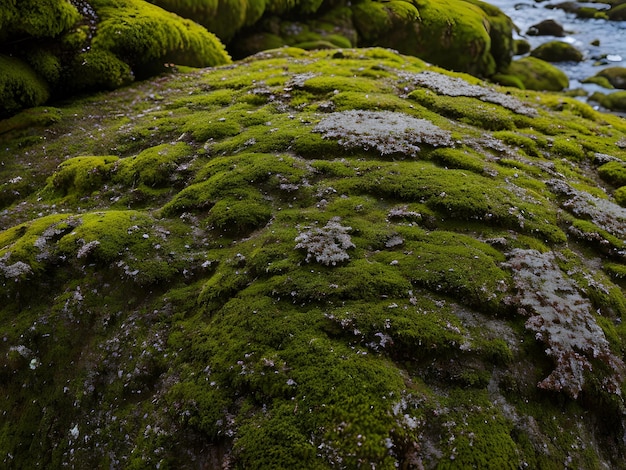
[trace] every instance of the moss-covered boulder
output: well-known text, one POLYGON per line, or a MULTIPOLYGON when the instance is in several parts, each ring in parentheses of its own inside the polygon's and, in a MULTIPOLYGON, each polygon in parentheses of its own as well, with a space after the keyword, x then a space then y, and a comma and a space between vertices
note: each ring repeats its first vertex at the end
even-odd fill
POLYGON ((624 468, 626 311, 626 208, 622 208, 626 126, 620 117, 602 114, 573 98, 497 86, 382 48, 323 51, 284 48, 261 53, 235 64, 162 77, 51 108, 40 107, 0 122, 0 422, 0 453, 7 468, 317 468, 563 468, 624 468))
POLYGON ((357 2, 339 2, 331 9, 321 9, 316 17, 297 21, 292 18, 267 17, 252 28, 235 37, 230 46, 236 56, 250 55, 270 46, 287 45, 308 48, 363 46, 380 46, 392 48, 402 53, 416 56, 446 68, 482 76, 492 76, 498 69, 508 66, 513 52, 512 21, 497 8, 477 0, 392 1, 364 0, 357 2))
POLYGON ((590 101, 597 102, 603 107, 609 110, 615 111, 622 112, 626 111, 626 91, 615 91, 617 92, 607 94, 599 92, 594 92, 589 98, 590 101))
POLYGON ((583 53, 571 44, 561 41, 549 41, 539 46, 531 51, 531 56, 550 62, 579 62, 583 60, 583 53))
POLYGON ((228 63, 230 59, 223 46, 213 34, 190 20, 184 19, 141 0, 95 0, 80 3, 80 9, 65 0, 48 0, 44 2, 12 2, 0 6, 0 53, 10 57, 10 64, 5 64, 0 81, 0 116, 6 116, 21 108, 42 104, 51 96, 58 98, 80 92, 113 89, 130 83, 137 78, 143 78, 163 72, 174 64, 200 67, 228 63))
POLYGON ((569 80, 564 72, 546 61, 530 56, 513 61, 507 69, 500 75, 495 76, 494 79, 499 82, 511 86, 515 86, 517 82, 521 82, 522 88, 532 90, 561 91, 569 86, 569 80))
POLYGON ((592 81, 595 83, 603 83, 607 84, 602 80, 606 80, 608 84, 607 88, 611 88, 626 89, 626 68, 622 67, 608 67, 598 72, 594 77, 592 77, 586 81, 592 81))

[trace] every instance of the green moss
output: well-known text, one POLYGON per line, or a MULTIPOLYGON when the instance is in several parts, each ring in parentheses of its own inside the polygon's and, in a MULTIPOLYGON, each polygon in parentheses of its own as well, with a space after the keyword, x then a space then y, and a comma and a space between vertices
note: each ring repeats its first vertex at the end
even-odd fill
POLYGON ((610 84, 609 88, 616 88, 621 89, 626 88, 626 68, 622 67, 607 67, 597 73, 594 77, 606 79, 610 84))
POLYGON ((441 444, 446 450, 446 457, 440 461, 437 467, 443 469, 466 468, 487 468, 496 469, 500 468, 513 469, 518 468, 519 458, 516 445, 511 436, 513 424, 493 407, 486 392, 469 393, 465 390, 459 390, 451 396, 451 403, 455 407, 448 417, 451 425, 442 436, 441 444))
POLYGON ((568 43, 560 41, 549 41, 537 47, 531 52, 531 56, 543 60, 550 62, 566 62, 570 61, 575 62, 580 62, 584 55, 574 46, 568 43))
POLYGON ((81 17, 75 6, 68 2, 48 0, 43 2, 35 0, 25 0, 18 3, 14 2, 2 6, 3 11, 0 17, 0 29, 6 29, 8 34, 32 36, 38 38, 54 37, 71 28, 81 17))
POLYGON ((528 90, 560 91, 569 86, 569 81, 565 73, 548 63, 535 57, 526 57, 512 62, 506 72, 509 75, 517 76, 528 90))
POLYGON ((498 66, 510 61, 512 23, 497 10, 488 8, 485 4, 462 1, 451 2, 444 0, 433 2, 361 2, 353 7, 355 24, 366 44, 375 44, 396 49, 403 53, 413 55, 446 68, 484 76, 492 75, 498 66))
POLYGON ((144 185, 150 187, 161 187, 171 183, 176 174, 176 171, 181 163, 192 158, 192 149, 188 144, 180 142, 181 143, 159 145, 145 150, 136 156, 123 159, 119 161, 115 168, 113 181, 121 183, 128 187, 135 187, 139 185, 144 185))
MULTIPOLYGON (((3 123, 0 229, 0 330, 0 412, 12 426, 0 425, 0 453, 27 467, 107 466, 188 468, 203 461, 215 466, 291 468, 513 467, 546 468, 610 466, 621 469, 622 398, 608 389, 621 386, 621 356, 626 343, 623 248, 617 209, 598 180, 598 160, 625 158, 626 125, 616 116, 603 114, 563 96, 509 89, 513 101, 487 102, 487 109, 507 124, 497 131, 486 130, 491 121, 470 108, 486 104, 475 98, 446 101, 446 86, 465 86, 471 96, 506 97, 473 78, 454 76, 383 48, 316 52, 281 48, 231 66, 159 77, 112 93, 23 114, 3 123), (547 288, 563 309, 585 308, 603 330, 596 345, 600 350, 578 399, 536 387, 555 365, 527 326, 530 316, 551 306, 520 301, 523 272, 506 265, 516 249, 539 250, 563 278, 546 276, 536 255, 537 288, 547 288), (425 118, 424 139, 436 143, 411 154, 395 134, 396 153, 385 155, 325 138, 314 130, 323 119, 353 109, 382 111, 364 116, 425 118), (345 228, 347 258, 333 265, 317 262, 297 237, 331 222, 345 228), (420 104, 406 94, 428 88, 442 95, 420 104), (560 305, 559 281, 582 303, 560 305)), ((306 8, 306 4, 281 2, 280 8, 306 8)))
POLYGON ((597 76, 592 76, 594 77, 590 77, 583 80, 582 83, 590 83, 598 85, 604 88, 611 89, 615 88, 614 87, 610 82, 608 78, 607 77, 597 76))
POLYGON ((595 101, 605 108, 614 111, 622 111, 626 110, 626 91, 616 91, 618 92, 611 93, 607 95, 599 92, 595 92, 588 98, 592 101, 595 101))
POLYGON ((33 107, 41 105, 47 101, 49 97, 49 90, 47 85, 41 77, 35 73, 35 71, 26 64, 18 59, 11 57, 0 55, 0 117, 4 117, 26 107, 33 107))
POLYGON ((494 104, 487 103, 479 99, 461 96, 446 96, 438 95, 429 90, 421 89, 413 91, 409 94, 409 98, 416 101, 421 105, 438 113, 447 117, 455 119, 468 124, 488 130, 509 130, 515 128, 514 113, 494 104))
POLYGON ((129 63, 138 77, 148 76, 156 70, 163 70, 163 64, 172 62, 191 66, 202 67, 229 63, 229 58, 223 46, 216 37, 197 24, 168 13, 158 7, 136 0, 100 0, 92 3, 100 20, 97 33, 92 42, 93 49, 112 52, 129 63))
POLYGON ((623 207, 626 207, 626 186, 622 186, 615 191, 613 195, 617 203, 623 207))
POLYGON ((615 186, 622 186, 626 185, 626 162, 612 161, 603 165, 598 168, 598 172, 601 178, 615 186))
POLYGON ((67 160, 60 165, 57 171, 50 179, 44 191, 58 194, 63 197, 68 196, 76 197, 87 196, 93 191, 97 190, 106 182, 110 180, 115 164, 118 160, 118 157, 112 156, 103 157, 97 156, 87 156, 83 157, 77 157, 67 160))
POLYGON ((76 91, 106 89, 112 90, 131 83, 134 79, 133 73, 130 66, 110 51, 93 49, 77 55, 73 63, 73 73, 69 74, 67 78, 71 89, 76 91))
POLYGON ((61 120, 62 116, 62 109, 51 107, 35 107, 21 112, 7 119, 0 121, 0 135, 6 133, 32 128, 36 128, 45 127, 61 120))

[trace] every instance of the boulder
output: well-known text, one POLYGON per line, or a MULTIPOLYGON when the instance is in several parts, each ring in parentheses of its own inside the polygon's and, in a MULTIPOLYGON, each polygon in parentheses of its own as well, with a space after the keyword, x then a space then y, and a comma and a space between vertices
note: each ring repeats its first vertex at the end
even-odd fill
POLYGON ((626 89, 626 67, 608 67, 596 73, 595 77, 605 78, 613 88, 626 89))
POLYGON ((579 62, 583 60, 583 56, 582 52, 572 45, 568 43, 560 41, 549 41, 539 46, 531 51, 531 56, 550 62, 579 62))
POLYGON ((500 10, 483 2, 470 0, 452 0, 454 7, 450 7, 450 1, 436 0, 430 2, 365 0, 348 7, 342 6, 331 9, 318 18, 299 21, 289 18, 266 18, 234 38, 229 47, 237 58, 258 52, 269 42, 275 46, 280 36, 284 45, 312 48, 317 44, 345 47, 346 42, 352 45, 389 47, 403 53, 419 57, 448 69, 466 72, 479 76, 489 76, 509 64, 513 52, 512 23, 500 10))
POLYGON ((523 84, 524 88, 531 90, 560 91, 569 86, 569 80, 564 72, 551 64, 535 57, 526 57, 513 61, 510 66, 503 74, 515 77, 523 84))
POLYGON ((563 26, 554 20, 548 19, 540 22, 532 26, 527 30, 526 34, 533 36, 546 36, 565 37, 565 32, 563 26))
POLYGON ((592 101, 599 103, 603 107, 609 110, 619 112, 626 112, 626 91, 618 91, 616 92, 607 94, 599 92, 595 92, 588 98, 592 101))
POLYGON ((0 454, 9 468, 218 468, 291 469, 498 468, 624 468, 626 311, 626 213, 623 182, 626 157, 626 125, 620 117, 599 112, 572 97, 496 86, 466 74, 453 73, 384 48, 309 51, 281 47, 232 64, 152 78, 126 88, 26 111, 0 122, 0 332, 0 454))

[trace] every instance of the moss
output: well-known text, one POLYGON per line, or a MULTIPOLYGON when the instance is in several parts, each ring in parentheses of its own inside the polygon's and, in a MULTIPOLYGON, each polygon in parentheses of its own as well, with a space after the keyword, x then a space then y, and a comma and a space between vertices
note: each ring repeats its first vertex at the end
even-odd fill
POLYGON ((94 49, 77 55, 74 61, 73 67, 74 73, 68 75, 69 88, 76 91, 107 89, 112 90, 131 83, 134 79, 133 73, 131 67, 110 51, 94 49))
POLYGON ((618 92, 611 93, 607 95, 599 92, 595 92, 588 98, 592 101, 595 101, 605 108, 614 111, 621 111, 626 110, 626 91, 616 91, 618 92))
POLYGON ((140 78, 154 74, 154 70, 163 70, 163 64, 172 62, 199 67, 223 64, 230 62, 223 46, 215 36, 191 21, 177 17, 149 4, 135 0, 93 1, 93 6, 100 19, 98 30, 92 42, 93 49, 109 51, 126 60, 133 68, 134 73, 140 78))
POLYGON ((451 425, 442 436, 442 441, 446 454, 445 458, 439 463, 438 468, 504 468, 511 469, 518 468, 519 459, 516 445, 511 436, 513 425, 510 421, 492 407, 490 399, 485 392, 469 393, 464 390, 458 390, 451 397, 451 403, 454 403, 454 410, 448 417, 451 425))
POLYGON ((626 207, 626 186, 622 186, 616 190, 613 195, 617 203, 623 207, 626 207))
POLYGON ((569 81, 564 73, 555 67, 544 61, 535 57, 526 57, 512 62, 506 72, 507 74, 519 77, 526 89, 531 90, 561 91, 569 86, 569 81))
POLYGON ((50 179, 45 189, 52 193, 56 193, 63 197, 68 196, 76 197, 89 196, 91 192, 97 190, 106 182, 110 180, 111 174, 119 157, 112 156, 104 157, 94 156, 84 157, 75 157, 64 162, 59 166, 58 170, 50 179))
POLYGON ((414 100, 422 106, 434 110, 440 114, 448 117, 453 118, 465 123, 488 130, 498 130, 513 129, 515 126, 511 112, 500 107, 474 98, 459 96, 444 96, 438 95, 428 90, 415 90, 409 94, 410 99, 414 100))
POLYGON ((192 149, 188 144, 180 142, 173 144, 165 144, 147 149, 136 156, 127 158, 121 160, 115 165, 113 181, 118 182, 128 187, 134 187, 140 185, 144 185, 150 187, 161 187, 173 181, 176 171, 183 162, 192 158, 192 149))
POLYGON ((595 77, 590 77, 583 80, 582 83, 590 83, 595 84, 607 89, 613 89, 614 87, 606 77, 594 76, 595 77))
POLYGON ((626 185, 626 162, 615 161, 611 161, 603 165, 598 168, 598 172, 601 178, 606 181, 615 186, 622 186, 626 185))
POLYGON ((543 44, 531 51, 531 56, 543 60, 550 62, 580 62, 584 55, 574 46, 568 43, 560 41, 550 41, 543 44))
POLYGON ((626 88, 626 68, 622 67, 607 67, 597 73, 595 77, 599 78, 603 78, 607 80, 610 84, 609 88, 616 88, 621 89, 626 88))
POLYGON ((45 127, 61 120, 62 116, 62 109, 51 107, 35 107, 21 112, 7 119, 0 121, 0 135, 6 133, 18 131, 31 128, 36 128, 45 127))
POLYGON ((484 76, 492 75, 496 71, 496 67, 510 60, 509 52, 512 46, 510 39, 512 25, 497 9, 489 9, 481 3, 475 3, 462 1, 451 3, 446 1, 428 3, 390 2, 359 2, 354 8, 355 24, 366 44, 375 44, 396 49, 404 53, 413 55, 446 68, 484 76))
POLYGON ((3 13, 0 17, 0 29, 6 29, 8 34, 33 36, 37 38, 48 37, 54 37, 69 29, 80 20, 80 15, 75 6, 70 3, 51 0, 40 2, 33 0, 27 0, 22 2, 3 5, 3 13))
POLYGON ((41 77, 35 73, 33 69, 23 62, 15 58, 0 55, 0 117, 6 117, 25 107, 33 107, 41 105, 47 101, 49 97, 49 90, 47 85, 41 77))

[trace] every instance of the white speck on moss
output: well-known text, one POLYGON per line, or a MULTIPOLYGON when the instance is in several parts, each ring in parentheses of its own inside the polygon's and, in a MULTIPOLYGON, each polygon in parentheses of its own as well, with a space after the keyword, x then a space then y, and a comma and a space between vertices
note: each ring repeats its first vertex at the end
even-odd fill
POLYGON ((420 151, 419 144, 423 143, 433 146, 453 146, 454 143, 449 132, 442 129, 424 119, 419 119, 399 112, 350 110, 332 113, 317 124, 313 131, 322 134, 323 138, 329 138, 338 139, 339 144, 347 148, 375 149, 379 151, 381 155, 394 154, 403 154, 414 156, 420 151))

